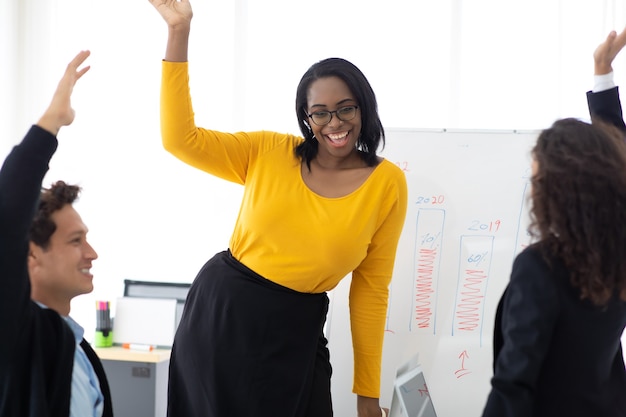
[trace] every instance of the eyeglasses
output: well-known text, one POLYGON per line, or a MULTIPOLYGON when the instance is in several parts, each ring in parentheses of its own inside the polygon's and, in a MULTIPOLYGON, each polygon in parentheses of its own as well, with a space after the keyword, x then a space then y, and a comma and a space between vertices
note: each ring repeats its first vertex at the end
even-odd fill
POLYGON ((356 115, 356 111, 358 108, 358 106, 347 106, 338 109, 334 111, 317 111, 307 115, 316 125, 321 126, 326 125, 332 121, 333 113, 336 114, 337 118, 342 121, 348 121, 353 119, 356 115))

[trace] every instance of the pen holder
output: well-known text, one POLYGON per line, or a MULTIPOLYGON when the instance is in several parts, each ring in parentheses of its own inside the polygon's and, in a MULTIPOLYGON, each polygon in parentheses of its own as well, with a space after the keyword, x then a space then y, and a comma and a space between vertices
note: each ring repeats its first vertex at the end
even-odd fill
POLYGON ((113 334, 112 330, 108 329, 106 330, 96 330, 95 334, 94 345, 97 347, 111 347, 113 344, 113 334))
POLYGON ((112 324, 110 316, 110 302, 106 301, 96 301, 96 328, 94 344, 97 347, 109 347, 113 345, 113 339, 112 324))

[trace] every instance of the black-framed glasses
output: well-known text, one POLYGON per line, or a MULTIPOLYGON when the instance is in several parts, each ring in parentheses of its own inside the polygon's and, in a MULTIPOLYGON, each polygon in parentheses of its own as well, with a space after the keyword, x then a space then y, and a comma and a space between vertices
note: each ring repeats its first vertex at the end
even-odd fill
POLYGON ((331 122, 334 113, 340 121, 347 121, 351 120, 355 117, 358 106, 354 105, 355 106, 348 106, 340 108, 334 111, 317 111, 307 115, 315 124, 319 126, 323 126, 331 122))

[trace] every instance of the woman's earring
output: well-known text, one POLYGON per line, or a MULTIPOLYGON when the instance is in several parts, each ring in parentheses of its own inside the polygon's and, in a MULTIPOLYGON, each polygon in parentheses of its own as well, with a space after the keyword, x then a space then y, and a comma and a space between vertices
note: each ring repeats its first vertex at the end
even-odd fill
POLYGON ((307 127, 309 132, 311 135, 312 139, 316 139, 314 134, 313 133, 312 129, 309 123, 305 120, 303 120, 303 122, 306 126, 307 127))

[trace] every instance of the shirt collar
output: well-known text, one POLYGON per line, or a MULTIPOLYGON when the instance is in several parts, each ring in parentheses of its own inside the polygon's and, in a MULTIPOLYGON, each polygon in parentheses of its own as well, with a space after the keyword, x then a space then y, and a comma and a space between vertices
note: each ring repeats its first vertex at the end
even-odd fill
MULTIPOLYGON (((77 344, 80 344, 84 336, 84 329, 75 321, 71 317, 67 316, 61 316, 66 322, 69 326, 73 333, 77 344)), ((42 308, 48 309, 48 307, 42 303, 35 301, 38 305, 42 308)))

